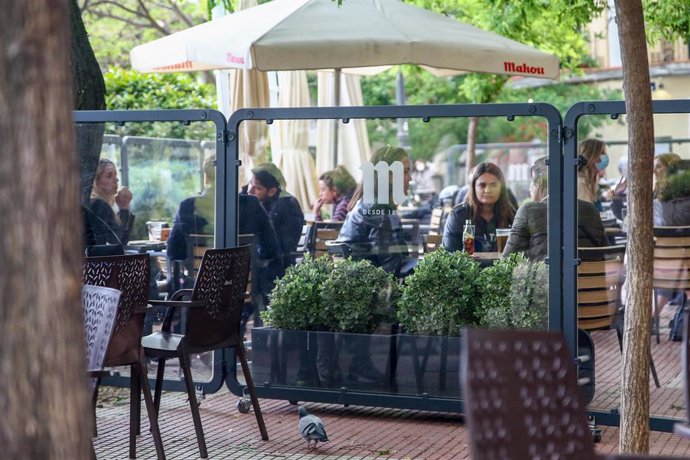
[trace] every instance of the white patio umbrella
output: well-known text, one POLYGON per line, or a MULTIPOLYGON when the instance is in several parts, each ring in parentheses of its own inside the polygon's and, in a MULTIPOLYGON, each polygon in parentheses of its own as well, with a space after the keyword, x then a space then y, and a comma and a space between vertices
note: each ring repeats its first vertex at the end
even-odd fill
MULTIPOLYGON (((362 74, 372 74, 397 64, 418 64, 437 75, 448 75, 466 71, 550 78, 558 78, 559 65, 556 57, 510 39, 460 22, 452 18, 395 0, 348 0, 339 5, 334 0, 275 0, 255 7, 239 11, 134 48, 130 55, 133 68, 143 72, 168 72, 222 69, 295 70, 333 69, 362 74)), ((340 91, 335 91, 335 105, 339 105, 340 91)))
POLYGON ((557 78, 560 66, 556 57, 510 39, 460 22, 452 18, 395 0, 348 0, 339 5, 333 0, 274 0, 170 35, 134 48, 131 52, 131 62, 135 69, 144 72, 189 71, 228 68, 268 70, 360 69, 356 73, 372 73, 383 69, 361 69, 365 67, 405 64, 425 65, 433 74, 444 75, 465 71, 557 78))

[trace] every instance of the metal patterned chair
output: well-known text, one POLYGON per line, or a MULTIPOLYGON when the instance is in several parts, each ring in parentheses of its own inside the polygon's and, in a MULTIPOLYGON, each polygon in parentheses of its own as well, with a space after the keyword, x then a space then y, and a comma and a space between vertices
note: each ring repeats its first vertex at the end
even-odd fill
MULTIPOLYGON (((84 285, 102 286, 117 289, 121 292, 113 333, 103 363, 103 367, 130 366, 130 409, 129 458, 136 458, 136 438, 140 416, 140 395, 143 390, 151 430, 158 459, 165 459, 164 451, 157 420, 156 411, 148 384, 147 369, 141 340, 147 306, 150 268, 148 254, 143 254, 131 255, 95 257, 85 257, 82 280, 84 285)), ((96 385, 94 400, 97 396, 98 386, 96 385)))
MULTIPOLYGON (((95 408, 95 391, 98 381, 97 375, 103 370, 103 364, 112 334, 115 322, 120 294, 119 290, 103 287, 84 285, 82 289, 82 302, 85 348, 86 368, 95 408)), ((97 436, 96 419, 94 415, 93 424, 93 435, 97 436)), ((92 458, 96 458, 92 443, 92 458)))
MULTIPOLYGON (((106 354, 114 328, 120 294, 119 290, 110 288, 88 285, 83 285, 82 290, 82 303, 86 360, 86 369, 89 374, 102 371, 106 354)), ((98 378, 91 378, 91 391, 95 390, 98 378)))
POLYGON ((585 407, 578 389, 576 366, 561 332, 544 331, 488 330, 464 330, 461 357, 461 378, 472 456, 473 460, 486 460, 556 458, 560 460, 601 459, 666 459, 671 457, 632 455, 596 455, 587 420, 585 407))
POLYGON ((145 336, 142 340, 146 356, 158 359, 158 367, 155 390, 154 403, 157 411, 160 406, 160 402, 166 359, 178 358, 183 373, 201 457, 207 458, 207 450, 190 367, 190 355, 234 346, 240 361, 262 438, 268 441, 268 437, 246 357, 246 353, 240 333, 241 316, 250 269, 250 246, 241 246, 236 248, 206 250, 200 265, 193 289, 187 289, 176 292, 169 301, 152 301, 152 305, 169 307, 161 331, 145 336), (171 324, 174 310, 178 308, 188 308, 184 334, 176 334, 171 331, 171 324), (190 300, 180 300, 187 296, 190 300))

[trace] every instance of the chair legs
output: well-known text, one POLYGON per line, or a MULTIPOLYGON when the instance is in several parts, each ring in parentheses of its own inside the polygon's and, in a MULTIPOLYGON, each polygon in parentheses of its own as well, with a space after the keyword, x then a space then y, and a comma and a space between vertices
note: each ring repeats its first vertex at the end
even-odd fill
POLYGON ((660 311, 657 293, 653 289, 653 332, 656 336, 656 341, 658 345, 660 342, 660 311))
MULTIPOLYGON (((656 388, 660 388, 660 384, 653 359, 650 351, 650 369, 656 388)), ((621 354, 623 349, 622 344, 622 333, 620 327, 615 327, 616 331, 621 354)))
POLYGON ((261 435, 262 440, 266 441, 269 439, 263 418, 258 399, 256 395, 252 376, 247 362, 245 348, 244 350, 244 345, 241 340, 235 348, 240 361, 250 397, 254 410, 261 435))
POLYGON ((138 429, 140 417, 140 396, 143 391, 143 393, 150 425, 150 431, 153 437, 158 460, 165 460, 165 455, 158 422, 157 411, 152 400, 146 369, 143 364, 143 352, 142 355, 142 360, 132 365, 132 374, 131 378, 134 392, 131 397, 132 411, 130 414, 130 458, 135 458, 135 453, 136 446, 131 443, 135 441, 134 434, 138 429))
MULTIPOLYGON (((183 371, 184 379, 194 423, 201 458, 206 458, 208 457, 201 419, 194 386, 191 373, 189 355, 183 351, 180 351, 179 359, 181 367, 183 371)), ((157 386, 159 381, 163 380, 157 380, 157 386)))

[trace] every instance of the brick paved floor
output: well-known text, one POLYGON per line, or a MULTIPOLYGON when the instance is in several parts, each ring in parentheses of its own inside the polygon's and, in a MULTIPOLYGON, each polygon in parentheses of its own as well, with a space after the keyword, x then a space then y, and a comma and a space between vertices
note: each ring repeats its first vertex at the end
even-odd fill
MULTIPOLYGON (((285 401, 262 400, 261 404, 270 439, 267 443, 261 440, 253 412, 241 415, 235 408, 236 397, 225 390, 208 396, 200 406, 210 459, 217 459, 402 459, 454 459, 471 458, 462 417, 454 414, 439 414, 411 411, 307 403, 304 407, 324 420, 331 441, 320 445, 316 450, 310 451, 298 433, 296 407, 285 401)), ((198 448, 194 434, 192 420, 185 397, 178 393, 167 393, 163 396, 160 420, 163 441, 168 459, 198 459, 198 448)), ((99 435, 95 442, 98 459, 127 459, 128 406, 126 397, 118 402, 105 404, 97 411, 99 435)), ((651 432, 651 453, 690 457, 690 442, 670 433, 651 432)), ((146 459, 156 458, 152 440, 147 430, 147 423, 142 421, 142 435, 137 439, 137 458, 146 459)), ((603 427, 602 442, 597 444, 597 451, 603 453, 617 453, 618 428, 603 427)))
MULTIPOLYGON (((330 441, 310 451, 297 431, 297 408, 286 401, 260 400, 270 440, 266 442, 261 440, 254 413, 240 414, 234 406, 238 398, 224 389, 203 399, 200 409, 210 459, 287 459, 348 459, 352 460, 371 459, 458 459, 471 458, 463 418, 456 414, 442 414, 414 411, 306 403, 305 408, 325 421, 330 441)), ((128 455, 128 437, 129 407, 126 389, 104 389, 100 391, 103 397, 97 412, 99 436, 94 443, 98 459, 125 459, 128 455)), ((159 422, 168 459, 198 459, 198 449, 186 396, 180 393, 164 393, 159 422)), ((652 349, 662 387, 657 390, 650 382, 652 412, 657 415, 679 417, 683 415, 678 342, 669 342, 663 334, 661 344, 652 343, 652 349)), ((602 331, 593 334, 596 350, 596 395, 590 407, 607 411, 618 407, 620 366, 620 355, 614 331, 602 331)), ((650 453, 690 458, 690 442, 671 433, 651 432, 650 453)), ((137 442, 137 459, 156 459, 152 438, 148 433, 145 408, 142 403, 142 433, 137 442)), ((618 453, 618 428, 602 426, 602 440, 596 448, 599 453, 618 453)))

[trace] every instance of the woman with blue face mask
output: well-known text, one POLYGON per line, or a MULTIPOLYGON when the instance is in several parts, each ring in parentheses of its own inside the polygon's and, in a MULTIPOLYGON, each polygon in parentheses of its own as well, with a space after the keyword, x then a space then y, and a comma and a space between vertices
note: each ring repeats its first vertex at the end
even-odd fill
POLYGON ((603 141, 594 138, 590 138, 582 141, 579 146, 578 153, 579 166, 578 167, 578 199, 591 202, 597 205, 598 201, 598 193, 599 179, 604 173, 609 163, 609 158, 606 152, 606 146, 603 141))

